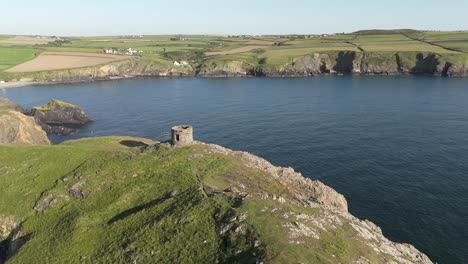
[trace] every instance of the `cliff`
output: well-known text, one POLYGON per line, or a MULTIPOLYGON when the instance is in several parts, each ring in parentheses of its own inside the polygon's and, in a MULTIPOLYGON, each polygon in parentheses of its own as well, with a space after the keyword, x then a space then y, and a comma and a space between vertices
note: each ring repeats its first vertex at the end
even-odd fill
POLYGON ((127 137, 108 137, 77 140, 53 146, 34 147, 0 146, 0 155, 3 161, 0 167, 2 194, 0 207, 0 259, 9 263, 44 263, 118 262, 133 263, 296 263, 432 263, 425 255, 410 245, 394 243, 385 238, 379 228, 370 222, 357 219, 348 212, 346 199, 331 188, 318 181, 307 179, 292 169, 274 166, 265 160, 245 152, 233 151, 220 146, 198 142, 190 146, 173 149, 169 144, 127 137))
POLYGON ((193 76, 222 78, 223 77, 237 77, 256 76, 279 77, 310 76, 329 74, 397 75, 403 74, 430 75, 446 77, 457 77, 468 76, 468 56, 463 56, 456 54, 440 54, 425 52, 372 52, 336 51, 338 52, 311 53, 282 58, 288 62, 283 63, 272 60, 259 54, 254 55, 209 57, 202 57, 192 61, 185 67, 175 65, 170 61, 162 59, 151 59, 134 58, 102 65, 75 69, 29 73, 16 73, 8 74, 7 79, 11 81, 44 82, 81 82, 99 80, 105 80, 143 76, 166 77, 176 77, 193 76))
POLYGON ((49 145, 50 143, 45 132, 41 127, 36 124, 34 118, 25 115, 26 110, 16 103, 6 98, 0 98, 0 144, 18 144, 41 145, 49 145))
POLYGON ((353 74, 376 75, 392 75, 407 74, 422 75, 420 74, 448 77, 457 77, 468 76, 468 60, 456 56, 427 53, 407 52, 389 53, 391 52, 339 52, 334 53, 306 55, 301 57, 294 58, 292 62, 284 65, 272 67, 267 66, 262 71, 265 76, 279 77, 284 76, 311 76, 325 74, 353 74))
POLYGON ((49 145, 50 143, 44 130, 40 126, 36 124, 34 118, 27 116, 20 112, 13 110, 0 110, 0 144, 44 145, 49 145))

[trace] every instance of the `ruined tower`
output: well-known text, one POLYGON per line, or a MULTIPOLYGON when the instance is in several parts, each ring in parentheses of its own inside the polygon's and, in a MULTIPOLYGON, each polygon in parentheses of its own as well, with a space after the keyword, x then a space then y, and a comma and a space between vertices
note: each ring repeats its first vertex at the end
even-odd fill
POLYGON ((189 125, 179 125, 181 126, 176 126, 172 127, 171 131, 172 137, 171 143, 172 145, 177 147, 182 146, 189 145, 193 143, 193 127, 189 125))

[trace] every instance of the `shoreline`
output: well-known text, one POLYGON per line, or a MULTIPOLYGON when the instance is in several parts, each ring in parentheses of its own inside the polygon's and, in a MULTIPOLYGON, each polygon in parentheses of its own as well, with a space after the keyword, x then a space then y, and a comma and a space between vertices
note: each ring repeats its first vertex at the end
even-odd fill
POLYGON ((32 86, 52 85, 63 84, 91 83, 93 82, 110 81, 132 79, 141 78, 164 79, 194 78, 211 79, 216 79, 261 78, 281 79, 290 78, 310 78, 326 76, 332 76, 343 77, 350 76, 354 77, 367 76, 380 76, 384 77, 393 76, 408 76, 423 77, 446 78, 450 79, 455 78, 466 78, 467 76, 452 76, 446 77, 427 74, 369 74, 352 73, 348 74, 329 74, 307 75, 277 75, 265 76, 243 75, 171 75, 165 75, 167 76, 157 75, 113 76, 114 77, 92 79, 80 80, 58 81, 16 81, 0 83, 0 90, 4 89, 25 87, 32 86))
POLYGON ((3 89, 16 88, 32 86, 52 85, 61 84, 67 84, 84 83, 88 83, 100 81, 110 81, 126 79, 131 79, 139 76, 129 76, 127 77, 114 77, 106 79, 83 80, 71 81, 19 81, 0 83, 0 90, 3 89))

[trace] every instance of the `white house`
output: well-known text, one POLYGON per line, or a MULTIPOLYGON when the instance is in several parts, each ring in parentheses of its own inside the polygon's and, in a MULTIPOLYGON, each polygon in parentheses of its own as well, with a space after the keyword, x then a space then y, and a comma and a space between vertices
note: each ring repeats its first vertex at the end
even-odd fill
POLYGON ((186 61, 179 61, 181 62, 176 61, 175 60, 174 65, 180 67, 185 67, 189 66, 189 63, 186 61))

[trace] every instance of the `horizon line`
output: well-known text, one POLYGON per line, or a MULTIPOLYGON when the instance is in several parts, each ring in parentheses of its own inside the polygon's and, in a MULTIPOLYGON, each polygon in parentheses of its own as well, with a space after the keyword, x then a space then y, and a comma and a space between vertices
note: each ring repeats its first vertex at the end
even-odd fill
POLYGON ((126 36, 186 36, 299 36, 318 35, 316 36, 325 35, 331 35, 348 34, 352 34, 356 33, 360 31, 389 31, 408 30, 412 30, 422 32, 468 32, 468 29, 441 30, 427 29, 423 30, 406 28, 395 29, 381 28, 374 29, 363 29, 350 32, 344 32, 322 33, 277 33, 273 34, 269 33, 265 34, 251 34, 245 33, 237 34, 215 33, 160 33, 162 34, 146 33, 142 34, 136 33, 109 34, 79 34, 75 35, 57 34, 41 34, 31 33, 27 34, 9 33, 0 33, 0 36, 49 36, 72 37, 95 37, 99 36, 103 37, 126 36))

